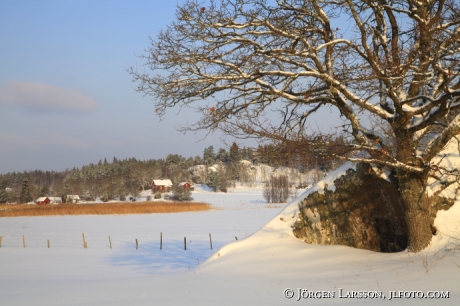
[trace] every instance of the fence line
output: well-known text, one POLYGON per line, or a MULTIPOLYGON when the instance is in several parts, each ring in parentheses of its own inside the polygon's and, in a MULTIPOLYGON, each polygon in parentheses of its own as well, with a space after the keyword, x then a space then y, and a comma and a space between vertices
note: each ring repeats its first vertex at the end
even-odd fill
MULTIPOLYGON (((83 248, 86 249, 88 248, 88 243, 85 237, 85 233, 82 233, 82 240, 83 248)), ((160 232, 160 250, 164 249, 163 248, 163 234, 164 233, 160 232)), ((209 235, 209 246, 211 250, 213 250, 212 237, 210 232, 209 235)), ((22 244, 23 248, 26 248, 26 239, 25 235, 22 235, 22 244)), ((184 237, 183 240, 183 248, 185 252, 187 249, 187 244, 186 237, 184 237)), ((108 236, 109 248, 113 249, 111 236, 108 236)), ((136 250, 138 249, 140 245, 139 241, 136 237, 135 240, 135 246, 136 250)), ((49 237, 46 241, 46 245, 48 249, 51 248, 51 245, 49 237)), ((0 236, 0 248, 5 248, 4 244, 2 247, 3 237, 5 236, 0 236)), ((104 244, 93 243, 92 246, 100 246, 104 244)), ((60 242, 52 244, 55 246, 61 246, 63 245, 59 243, 60 242)), ((235 239, 238 240, 238 239, 235 235, 235 239)), ((38 246, 33 244, 32 244, 32 246, 38 246)), ((231 243, 231 240, 227 241, 231 243)), ((31 246, 31 244, 28 245, 31 246)), ((34 241, 37 239, 33 240, 34 241)))

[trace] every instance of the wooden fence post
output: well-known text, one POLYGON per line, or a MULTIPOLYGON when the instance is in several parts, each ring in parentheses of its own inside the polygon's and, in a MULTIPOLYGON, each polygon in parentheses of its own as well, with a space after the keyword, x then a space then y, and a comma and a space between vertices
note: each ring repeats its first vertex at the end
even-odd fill
POLYGON ((211 251, 213 249, 212 244, 211 234, 209 232, 210 246, 211 251))
POLYGON ((136 245, 136 251, 138 248, 138 239, 135 239, 136 245))
POLYGON ((111 249, 112 249, 112 245, 111 238, 109 235, 108 237, 110 248, 111 249))
POLYGON ((160 232, 160 250, 162 250, 162 232, 160 232))
POLYGON ((87 246, 87 243, 84 236, 84 233, 82 233, 83 246, 86 250, 87 246))
POLYGON ((23 248, 27 247, 26 246, 25 239, 25 235, 22 235, 23 248))
POLYGON ((50 239, 47 239, 47 245, 49 249, 50 247, 50 239))
POLYGON ((184 237, 184 250, 186 250, 186 237, 184 237))

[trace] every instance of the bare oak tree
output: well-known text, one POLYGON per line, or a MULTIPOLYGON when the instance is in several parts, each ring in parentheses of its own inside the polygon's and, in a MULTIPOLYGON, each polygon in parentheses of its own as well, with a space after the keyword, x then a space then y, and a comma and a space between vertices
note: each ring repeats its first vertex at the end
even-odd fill
POLYGON ((418 251, 427 246, 432 236, 430 212, 432 201, 425 191, 432 170, 430 162, 460 131, 460 115, 453 116, 460 107, 460 16, 458 0, 227 0, 219 2, 203 2, 187 1, 177 9, 177 19, 153 40, 143 57, 148 68, 157 73, 153 75, 133 69, 129 71, 139 84, 138 91, 154 98, 157 113, 162 117, 169 107, 191 107, 201 114, 201 119, 182 129, 190 131, 219 129, 233 136, 278 139, 294 139, 307 134, 305 122, 311 114, 324 107, 336 107, 340 112, 344 128, 353 136, 355 149, 367 152, 365 157, 352 159, 391 168, 396 174, 397 182, 404 204, 405 217, 409 230, 408 244, 411 251, 418 251), (365 115, 388 123, 393 139, 393 146, 387 146, 385 135, 366 125, 365 115), (279 118, 273 118, 272 111, 278 111, 279 118))

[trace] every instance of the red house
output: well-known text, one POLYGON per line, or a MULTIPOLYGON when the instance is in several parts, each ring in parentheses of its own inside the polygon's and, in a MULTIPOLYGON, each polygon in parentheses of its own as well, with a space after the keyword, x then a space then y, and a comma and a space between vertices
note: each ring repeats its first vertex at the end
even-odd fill
POLYGON ((187 182, 182 182, 178 184, 180 185, 179 186, 183 188, 184 189, 188 189, 186 188, 190 189, 191 188, 191 184, 187 182))
POLYGON ((36 202, 38 204, 48 204, 52 201, 47 197, 41 197, 37 199, 36 202))
POLYGON ((171 181, 172 180, 166 179, 167 180, 161 179, 159 180, 153 180, 152 184, 151 185, 154 192, 158 191, 162 191, 166 192, 171 190, 173 185, 171 181))

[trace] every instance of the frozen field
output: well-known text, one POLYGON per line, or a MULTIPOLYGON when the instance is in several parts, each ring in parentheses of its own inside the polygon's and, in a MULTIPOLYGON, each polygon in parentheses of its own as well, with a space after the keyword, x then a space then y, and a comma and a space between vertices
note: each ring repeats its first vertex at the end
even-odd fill
POLYGON ((436 221, 439 232, 428 249, 418 254, 401 253, 383 254, 339 246, 308 245, 294 238, 291 233, 290 225, 297 208, 295 201, 283 210, 284 205, 266 206, 261 189, 236 189, 225 194, 198 190, 192 194, 195 200, 211 203, 217 208, 208 212, 114 216, 24 217, 0 219, 0 234, 3 238, 0 254, 0 305, 243 305, 352 304, 361 303, 431 305, 457 305, 460 301, 460 203, 456 204, 448 213, 440 212, 436 221), (392 298, 390 291, 401 291, 410 290, 427 295, 431 291, 449 292, 449 298, 392 298), (346 294, 355 291, 370 291, 373 298, 359 299, 346 294), (81 233, 85 233, 88 249, 83 248, 81 233), (26 249, 22 244, 22 235, 26 235, 26 249), (212 235, 213 250, 210 249, 209 233, 212 235), (163 245, 160 251, 160 232, 163 236, 163 245), (108 235, 112 239, 113 249, 109 247, 108 235), (315 299, 310 294, 320 290, 315 299), (184 236, 188 242, 184 251, 184 236), (135 238, 140 244, 136 251, 135 238), (286 298, 290 293, 290 288, 294 297, 286 298), (47 249, 47 238, 52 246, 47 249), (373 297, 382 293, 382 297, 373 297))

